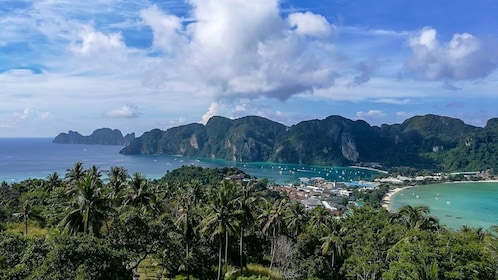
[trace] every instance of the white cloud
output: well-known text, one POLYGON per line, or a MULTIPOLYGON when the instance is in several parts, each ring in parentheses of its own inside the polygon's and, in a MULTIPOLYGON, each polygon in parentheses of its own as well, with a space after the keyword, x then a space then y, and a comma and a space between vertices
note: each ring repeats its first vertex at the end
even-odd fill
POLYGON ((220 110, 223 108, 223 104, 216 102, 212 102, 207 112, 203 115, 201 120, 200 123, 205 124, 209 121, 210 118, 214 116, 219 115, 220 110))
POLYGON ((400 105, 404 105, 409 104, 413 101, 410 99, 404 99, 386 98, 381 98, 374 100, 374 102, 379 103, 389 104, 400 105))
POLYGON ((498 45, 493 43, 482 40, 468 33, 454 34, 452 38, 449 42, 442 43, 438 41, 436 29, 426 27, 409 39, 409 44, 412 50, 412 56, 406 65, 406 73, 413 78, 437 81, 475 80, 487 76, 498 67, 498 45))
POLYGON ((382 118, 386 116, 386 115, 383 111, 379 110, 370 110, 366 112, 360 111, 356 113, 356 117, 360 119, 369 119, 382 118))
POLYGON ((48 112, 43 112, 36 110, 32 108, 25 108, 23 112, 21 113, 13 113, 14 118, 18 121, 23 121, 31 119, 45 119, 51 114, 48 112))
POLYGON ((79 40, 71 45, 70 49, 75 53, 83 55, 89 55, 104 52, 108 53, 122 50, 125 48, 125 44, 123 43, 123 39, 120 33, 105 34, 101 32, 95 31, 94 27, 87 26, 83 26, 82 30, 79 33, 79 40))
MULTIPOLYGON (((235 98, 258 98, 262 96, 284 100, 297 93, 312 92, 317 88, 332 85, 334 80, 334 69, 320 61, 315 52, 329 52, 323 46, 303 39, 297 31, 293 32, 286 22, 280 15, 277 0, 259 0, 255 1, 235 0, 190 0, 193 8, 191 21, 184 23, 184 28, 180 28, 180 18, 161 12, 154 8, 140 11, 143 17, 149 19, 144 22, 152 27, 154 35, 154 45, 158 47, 163 46, 162 50, 171 50, 176 41, 179 46, 185 46, 182 50, 172 51, 158 65, 151 69, 150 74, 146 78, 146 84, 150 87, 163 91, 198 92, 199 95, 208 96, 215 100, 235 98)), ((332 26, 321 16, 310 14, 294 15, 291 21, 295 21, 304 34, 317 35, 322 34, 332 26)))
POLYGON ((153 6, 140 11, 140 15, 146 24, 151 27, 154 36, 153 47, 168 53, 173 53, 184 47, 187 42, 186 38, 181 36, 180 34, 183 28, 182 19, 174 15, 170 15, 164 14, 157 6, 153 6))
POLYGON ((136 118, 140 116, 141 114, 136 106, 132 105, 125 105, 127 106, 122 106, 121 108, 109 111, 104 114, 106 117, 117 118, 136 118))
POLYGON ((309 12, 302 13, 293 13, 288 16, 288 23, 293 30, 294 28, 294 32, 300 35, 319 36, 317 37, 330 35, 334 27, 329 23, 325 17, 309 12))

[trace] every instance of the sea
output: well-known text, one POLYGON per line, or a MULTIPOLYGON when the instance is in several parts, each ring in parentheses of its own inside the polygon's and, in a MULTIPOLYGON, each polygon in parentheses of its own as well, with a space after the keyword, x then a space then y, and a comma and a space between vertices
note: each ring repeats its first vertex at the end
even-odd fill
POLYGON ((158 179, 164 176, 168 170, 172 170, 187 165, 191 165, 209 168, 224 167, 237 167, 253 177, 258 178, 266 178, 273 182, 280 184, 292 184, 298 182, 303 178, 321 177, 327 180, 354 184, 365 180, 369 180, 379 173, 371 170, 343 167, 312 166, 308 165, 272 163, 266 162, 247 163, 207 158, 198 158, 173 155, 123 155, 119 152, 124 146, 68 144, 53 144, 51 138, 0 138, 0 182, 14 183, 31 178, 46 178, 49 174, 56 172, 62 177, 66 174, 67 170, 73 167, 76 162, 81 161, 85 169, 95 165, 104 171, 114 166, 118 166, 126 168, 130 174, 138 172, 150 179, 158 179))
POLYGON ((438 218, 441 223, 452 229, 459 229, 464 225, 488 229, 494 225, 498 225, 498 182, 459 182, 455 183, 447 183, 424 185, 402 190, 391 197, 390 209, 395 211, 406 205, 425 205, 429 207, 430 214, 438 218))

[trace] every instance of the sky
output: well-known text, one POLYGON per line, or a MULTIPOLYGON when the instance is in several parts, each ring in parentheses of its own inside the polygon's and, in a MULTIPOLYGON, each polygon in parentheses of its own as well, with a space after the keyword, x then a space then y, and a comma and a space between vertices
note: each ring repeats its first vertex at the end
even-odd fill
POLYGON ((484 126, 487 120, 498 116, 498 7, 495 0, 381 0, 375 1, 353 0, 75 0, 0 0, 0 137, 55 137, 58 133, 74 130, 88 136, 97 128, 107 127, 138 135, 155 128, 165 129, 191 123, 205 123, 213 115, 237 118, 249 115, 261 116, 290 126, 304 120, 321 119, 336 114, 354 120, 364 120, 373 125, 400 123, 415 115, 436 114, 458 118, 471 125, 484 126))

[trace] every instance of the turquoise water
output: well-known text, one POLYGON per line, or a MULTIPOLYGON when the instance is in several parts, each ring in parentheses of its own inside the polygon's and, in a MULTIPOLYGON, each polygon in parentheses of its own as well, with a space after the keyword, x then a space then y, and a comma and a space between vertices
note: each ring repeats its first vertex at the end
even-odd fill
POLYGON ((172 170, 185 165, 194 165, 204 167, 228 167, 235 166, 254 177, 259 178, 266 178, 280 184, 298 182, 300 177, 322 177, 331 181, 349 182, 361 180, 368 180, 378 173, 373 171, 346 167, 326 167, 291 164, 263 163, 245 163, 214 159, 195 158, 163 155, 125 155, 119 154, 120 146, 58 144, 54 144, 50 138, 0 138, 0 181, 17 182, 30 178, 44 178, 52 172, 57 172, 62 176, 78 161, 82 161, 85 169, 95 165, 102 170, 108 170, 113 166, 121 166, 127 169, 130 173, 139 172, 151 179, 161 178, 168 170, 172 170))
POLYGON ((431 215, 438 217, 441 223, 453 229, 457 229, 464 225, 473 226, 480 226, 487 228, 493 225, 498 225, 498 183, 488 182, 459 182, 457 183, 445 183, 441 184, 425 185, 403 190, 394 195, 391 199, 390 208, 395 211, 405 205, 425 205, 429 206, 431 215))

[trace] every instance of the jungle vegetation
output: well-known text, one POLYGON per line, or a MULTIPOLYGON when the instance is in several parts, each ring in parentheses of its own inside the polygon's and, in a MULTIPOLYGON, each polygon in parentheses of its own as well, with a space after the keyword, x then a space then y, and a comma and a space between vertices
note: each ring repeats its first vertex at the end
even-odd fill
POLYGON ((169 172, 160 180, 149 180, 139 173, 130 174, 123 167, 114 167, 105 171, 93 166, 86 168, 79 161, 64 174, 52 173, 44 179, 32 179, 12 184, 3 183, 0 187, 0 279, 130 279, 137 277, 144 279, 498 279, 498 233, 496 228, 487 229, 464 227, 455 232, 440 225, 425 206, 407 206, 395 213, 369 206, 352 209, 342 216, 336 216, 322 207, 307 209, 301 204, 267 188, 264 180, 253 180, 241 171, 233 168, 210 169, 188 166, 169 172))

